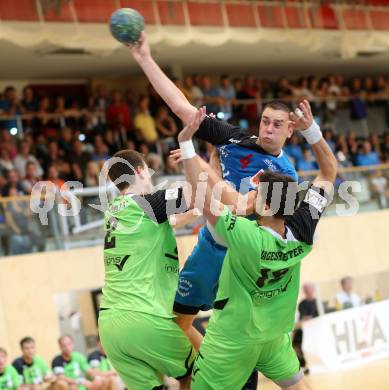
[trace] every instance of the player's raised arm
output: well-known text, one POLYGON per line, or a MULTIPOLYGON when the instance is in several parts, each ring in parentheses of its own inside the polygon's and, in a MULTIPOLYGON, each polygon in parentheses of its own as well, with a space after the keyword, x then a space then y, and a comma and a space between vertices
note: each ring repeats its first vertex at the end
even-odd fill
MULTIPOLYGON (((205 116, 205 107, 201 107, 198 111, 195 116, 193 121, 184 128, 177 137, 180 144, 181 156, 184 166, 184 170, 186 178, 192 187, 193 195, 200 199, 204 199, 203 211, 204 215, 211 224, 215 225, 219 217, 212 212, 211 208, 213 197, 212 195, 215 185, 220 182, 220 178, 209 166, 205 167, 205 164, 199 156, 195 152, 192 142, 192 138, 194 134, 198 129, 205 116), (204 187, 204 182, 202 176, 200 175, 205 172, 208 176, 208 180, 206 185, 204 187)), ((239 194, 231 188, 230 195, 238 198, 239 194)))
MULTIPOLYGON (((141 38, 137 44, 130 46, 131 53, 136 61, 142 69, 154 88, 170 108, 185 124, 189 124, 193 119, 197 111, 196 107, 191 104, 180 90, 165 74, 154 60, 151 55, 150 49, 145 32, 142 32, 141 38)), ((224 143, 240 130, 226 122, 219 121, 211 117, 206 117, 199 130, 196 134, 197 137, 215 145, 224 143)))
POLYGON ((310 144, 312 148, 319 166, 319 172, 317 176, 313 181, 313 184, 318 187, 323 188, 328 193, 332 192, 334 182, 335 182, 337 171, 337 161, 333 153, 328 144, 323 137, 320 128, 314 120, 311 110, 309 102, 305 99, 299 106, 298 117, 295 113, 291 113, 291 118, 297 130, 299 130, 308 143, 310 144))
POLYGON ((165 74, 154 60, 151 55, 150 49, 145 32, 142 32, 141 38, 137 44, 130 46, 131 53, 136 61, 142 69, 154 88, 176 115, 186 124, 192 121, 197 110, 194 106, 193 107, 180 90, 165 74))

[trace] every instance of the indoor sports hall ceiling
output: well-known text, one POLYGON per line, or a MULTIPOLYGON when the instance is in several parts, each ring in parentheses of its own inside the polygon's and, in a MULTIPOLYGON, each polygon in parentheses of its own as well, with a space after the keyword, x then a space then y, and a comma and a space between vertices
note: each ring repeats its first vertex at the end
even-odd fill
MULTIPOLYGON (((194 43, 180 47, 172 47, 165 44, 157 44, 152 47, 153 54, 158 63, 165 68, 176 65, 181 65, 184 72, 217 73, 227 72, 237 74, 249 73, 269 75, 294 74, 340 72, 351 75, 367 73, 371 74, 388 73, 389 53, 381 53, 376 55, 360 53, 358 57, 346 60, 342 59, 336 51, 327 51, 320 53, 314 53, 303 47, 286 43, 274 43, 262 42, 255 44, 242 44, 233 42, 217 47, 211 47, 194 43)), ((84 52, 82 48, 67 50, 50 45, 43 45, 33 48, 24 48, 5 41, 0 41, 0 79, 51 78, 97 77, 122 76, 141 73, 126 48, 122 47, 110 53, 99 53, 84 52)))

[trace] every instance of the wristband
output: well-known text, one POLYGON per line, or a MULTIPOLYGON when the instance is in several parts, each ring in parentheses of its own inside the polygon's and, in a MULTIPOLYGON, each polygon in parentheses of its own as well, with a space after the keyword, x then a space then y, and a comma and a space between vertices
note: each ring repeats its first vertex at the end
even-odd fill
POLYGON ((313 121, 312 125, 307 129, 301 132, 302 135, 309 144, 314 144, 318 142, 319 142, 322 137, 322 133, 318 124, 314 121, 313 121))
POLYGON ((187 140, 189 141, 184 141, 179 143, 180 148, 181 152, 181 160, 188 159, 195 157, 196 153, 194 148, 192 140, 187 140))

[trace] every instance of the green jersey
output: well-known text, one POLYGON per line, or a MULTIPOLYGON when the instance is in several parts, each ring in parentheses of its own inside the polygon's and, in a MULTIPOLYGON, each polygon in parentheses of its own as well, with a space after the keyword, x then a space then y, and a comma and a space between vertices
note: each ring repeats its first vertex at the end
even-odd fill
POLYGON ((88 356, 88 362, 91 368, 100 370, 102 372, 107 372, 112 370, 113 369, 111 364, 106 355, 105 355, 99 350, 97 350, 93 352, 88 356))
POLYGON ((12 365, 7 365, 2 373, 0 373, 0 390, 15 390, 21 385, 21 381, 17 371, 15 369, 12 365))
POLYGON ((294 214, 286 219, 286 235, 282 237, 270 228, 260 226, 257 222, 235 216, 226 208, 216 224, 216 232, 226 241, 228 249, 222 270, 215 307, 207 332, 211 336, 221 333, 241 344, 256 342, 269 341, 293 329, 296 308, 299 289, 300 273, 300 261, 312 250, 313 235, 320 215, 324 208, 326 200, 316 189, 310 188, 304 200, 294 214))
POLYGON ((176 241, 173 230, 168 221, 168 215, 187 210, 182 197, 182 189, 159 190, 152 194, 143 196, 135 195, 123 195, 116 198, 111 202, 105 214, 105 241, 104 250, 105 280, 101 309, 115 309, 137 311, 167 318, 173 318, 173 304, 178 282, 179 266, 176 241))
POLYGON ((14 368, 16 369, 22 380, 22 383, 29 385, 35 384, 39 384, 43 383, 45 376, 52 374, 48 367, 45 361, 39 356, 35 356, 31 364, 24 361, 23 357, 16 359, 13 363, 14 368))
POLYGON ((90 368, 84 355, 78 352, 72 352, 70 360, 66 360, 62 355, 59 355, 53 359, 52 364, 52 369, 55 375, 63 375, 68 378, 79 380, 85 379, 86 373, 90 368))

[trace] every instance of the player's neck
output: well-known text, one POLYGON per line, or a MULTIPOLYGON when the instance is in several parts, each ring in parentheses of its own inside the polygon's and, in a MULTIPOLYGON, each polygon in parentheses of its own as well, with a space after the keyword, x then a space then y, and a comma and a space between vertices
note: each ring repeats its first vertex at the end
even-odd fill
POLYGON ((33 358, 29 357, 27 357, 23 356, 23 361, 28 364, 31 364, 33 362, 33 358))
POLYGON ((262 216, 258 221, 260 225, 271 229, 277 233, 282 237, 284 238, 285 236, 286 229, 284 220, 279 218, 275 218, 271 216, 262 216))
POLYGON ((262 143, 260 138, 258 136, 257 142, 256 140, 257 145, 261 147, 264 151, 272 155, 277 156, 281 153, 281 148, 277 147, 271 147, 271 145, 265 144, 262 143))

